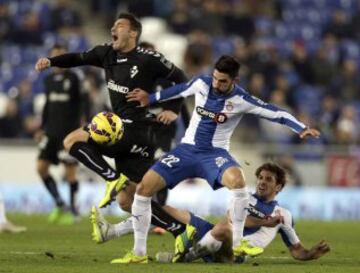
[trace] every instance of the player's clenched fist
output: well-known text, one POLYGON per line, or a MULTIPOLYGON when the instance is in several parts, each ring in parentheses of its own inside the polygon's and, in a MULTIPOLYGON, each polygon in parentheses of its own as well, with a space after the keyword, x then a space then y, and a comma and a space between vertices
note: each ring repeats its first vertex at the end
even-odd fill
POLYGON ((47 58, 40 58, 35 65, 35 70, 39 72, 46 69, 46 68, 50 67, 50 60, 47 58))

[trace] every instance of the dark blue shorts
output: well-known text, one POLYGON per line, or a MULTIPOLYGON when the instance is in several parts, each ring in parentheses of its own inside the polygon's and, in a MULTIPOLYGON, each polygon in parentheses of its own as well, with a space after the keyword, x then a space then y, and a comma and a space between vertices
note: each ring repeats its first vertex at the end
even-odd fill
POLYGON ((151 168, 163 177, 166 182, 168 188, 172 189, 179 183, 184 180, 190 178, 202 178, 206 180, 213 189, 217 189, 223 186, 221 183, 222 176, 226 169, 235 166, 239 166, 235 159, 224 149, 212 147, 206 150, 201 150, 190 144, 180 144, 155 163, 151 168))

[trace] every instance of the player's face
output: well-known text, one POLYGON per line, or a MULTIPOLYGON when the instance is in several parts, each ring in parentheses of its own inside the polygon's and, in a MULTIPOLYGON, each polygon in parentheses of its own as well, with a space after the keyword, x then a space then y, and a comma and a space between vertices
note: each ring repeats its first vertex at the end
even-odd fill
POLYGON ((212 84, 213 88, 215 88, 217 92, 224 94, 225 94, 231 91, 234 85, 235 80, 231 78, 228 74, 219 72, 219 71, 215 69, 213 73, 213 77, 212 84))
POLYGON ((259 174, 257 178, 256 192, 258 196, 268 201, 272 201, 275 197, 277 193, 281 190, 281 185, 277 184, 276 178, 275 174, 271 172, 266 170, 262 170, 259 174))
MULTIPOLYGON (((116 20, 112 28, 111 29, 112 42, 112 46, 114 50, 122 51, 127 49, 130 45, 129 45, 132 38, 136 38, 136 32, 132 30, 131 29, 129 20, 123 18, 121 19, 116 20)), ((134 39, 133 42, 135 41, 134 39)))

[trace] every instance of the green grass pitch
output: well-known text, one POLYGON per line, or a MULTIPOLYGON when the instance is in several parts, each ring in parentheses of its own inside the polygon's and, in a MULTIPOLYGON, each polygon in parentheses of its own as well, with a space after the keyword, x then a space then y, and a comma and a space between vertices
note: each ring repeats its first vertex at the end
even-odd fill
MULTIPOLYGON (((256 272, 266 273, 297 272, 305 273, 322 272, 331 273, 335 272, 356 273, 360 272, 360 222, 330 222, 298 221, 297 226, 297 231, 304 245, 308 247, 320 240, 325 239, 330 243, 332 250, 329 254, 319 260, 307 262, 300 262, 293 260, 279 238, 275 240, 263 255, 242 265, 193 263, 189 264, 160 264, 155 262, 145 265, 111 265, 108 261, 123 255, 125 251, 131 249, 133 242, 132 235, 125 236, 117 240, 98 245, 92 242, 90 238, 91 227, 89 221, 85 218, 78 224, 71 226, 62 226, 47 224, 45 216, 9 215, 10 219, 18 224, 26 225, 29 230, 24 234, 0 234, 0 273, 45 273, 49 272, 56 273, 73 273, 98 272, 117 273, 121 272, 132 273, 152 272, 161 273, 177 273, 184 272, 188 273, 256 272)), ((157 251, 171 251, 173 247, 173 238, 169 235, 162 236, 150 235, 148 245, 149 255, 154 256, 157 251)))

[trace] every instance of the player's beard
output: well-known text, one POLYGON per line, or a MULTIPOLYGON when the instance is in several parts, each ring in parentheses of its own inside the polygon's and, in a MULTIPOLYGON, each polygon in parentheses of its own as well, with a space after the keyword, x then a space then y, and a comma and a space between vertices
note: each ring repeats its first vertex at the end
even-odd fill
POLYGON ((226 95, 227 95, 232 92, 232 91, 234 87, 234 85, 232 85, 225 91, 220 91, 219 89, 215 88, 214 89, 217 94, 225 96, 226 95))

